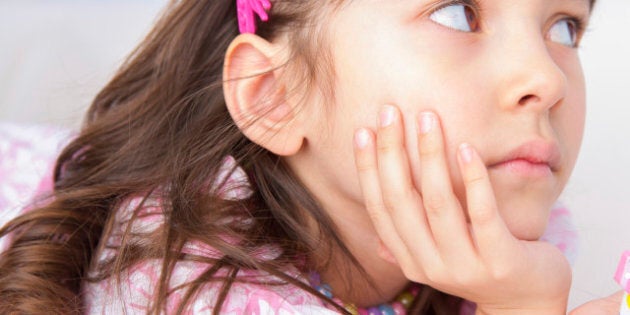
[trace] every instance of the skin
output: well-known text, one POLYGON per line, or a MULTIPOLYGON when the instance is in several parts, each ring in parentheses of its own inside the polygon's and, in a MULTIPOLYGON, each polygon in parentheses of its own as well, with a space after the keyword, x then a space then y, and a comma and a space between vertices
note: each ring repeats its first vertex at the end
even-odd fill
POLYGON ((251 35, 239 35, 228 49, 224 76, 226 105, 237 123, 252 115, 262 118, 250 126, 238 125, 250 139, 282 157, 337 224, 344 242, 375 282, 376 288, 366 284, 362 273, 345 267, 343 256, 333 256, 332 263, 318 268, 324 281, 332 286, 335 296, 363 307, 391 301, 411 279, 478 303, 479 314, 564 314, 571 280, 570 267, 561 253, 552 245, 537 241, 545 229, 550 209, 564 188, 577 159, 583 133, 585 109, 585 85, 577 49, 559 42, 551 30, 567 16, 589 18, 589 2, 580 0, 480 0, 479 28, 472 32, 457 31, 431 19, 441 1, 350 1, 331 16, 326 36, 334 63, 334 100, 311 99, 297 111, 299 101, 282 92, 299 89, 280 79, 275 65, 283 64, 287 45, 285 38, 270 43, 251 35), (534 175, 530 169, 521 172, 497 163, 507 159, 514 149, 532 141, 546 142, 557 149, 557 160, 545 175, 534 175), (275 108, 270 116, 252 106, 265 95, 273 95, 275 108), (271 69, 271 73, 244 80, 229 81, 271 69), (244 64, 238 60, 257 61, 244 64))
MULTIPOLYGON (((376 132, 378 118, 385 104, 395 105, 400 111, 401 139, 409 175, 413 186, 397 181, 387 182, 403 190, 415 189, 421 199, 423 192, 423 160, 419 152, 415 119, 422 111, 432 111, 439 117, 443 131, 445 172, 426 182, 445 182, 442 193, 432 197, 431 202, 437 204, 459 202, 462 213, 468 213, 464 183, 457 165, 457 149, 461 143, 467 142, 478 151, 484 165, 489 166, 518 146, 532 140, 550 141, 559 147, 561 161, 552 175, 543 179, 522 177, 502 169, 488 169, 494 197, 481 201, 496 207, 512 235, 519 240, 536 240, 543 234, 550 209, 567 182, 576 160, 582 137, 585 110, 584 81, 577 50, 549 40, 548 31, 560 18, 559 13, 588 17, 589 9, 587 1, 503 1, 484 1, 480 30, 471 34, 453 30, 430 19, 431 1, 407 2, 352 1, 332 18, 330 38, 336 76, 336 98, 329 111, 309 107, 307 111, 312 123, 305 136, 308 145, 287 159, 292 167, 335 219, 351 248, 381 285, 384 298, 391 298, 409 277, 375 257, 379 249, 379 227, 375 227, 365 205, 371 202, 362 191, 350 141, 357 129, 364 127, 376 132), (442 196, 453 193, 449 200, 442 196)), ((465 230, 465 223, 455 222, 443 226, 449 232, 455 227, 465 230)), ((442 243, 460 242, 446 232, 442 243)), ((376 302, 377 298, 371 295, 364 303, 376 302)), ((384 161, 378 168, 390 168, 384 161)), ((398 236, 411 239, 417 234, 398 236)), ((423 204, 412 210, 422 212, 423 204)), ((390 144, 380 143, 379 147, 387 148, 390 144)))
POLYGON ((572 311, 569 315, 612 315, 610 314, 618 315, 620 311, 620 301, 622 301, 624 296, 624 291, 619 291, 619 292, 604 298, 591 301, 579 307, 572 311))
POLYGON ((306 154, 295 166, 298 170, 314 166, 325 172, 326 185, 332 184, 327 191, 361 205, 363 200, 357 181, 349 182, 349 178, 357 178, 352 157, 351 137, 357 128, 368 127, 375 131, 379 112, 386 103, 396 105, 403 113, 406 145, 414 178, 419 178, 421 162, 416 144, 415 117, 420 111, 431 110, 438 114, 444 126, 447 159, 455 192, 460 200, 465 201, 461 176, 457 173, 455 152, 460 143, 467 142, 476 147, 488 164, 506 154, 509 149, 534 139, 542 139, 554 142, 560 146, 562 162, 553 179, 545 181, 527 180, 497 173, 491 176, 499 206, 511 231, 521 239, 536 239, 543 233, 548 210, 564 187, 575 163, 582 137, 585 110, 584 81, 577 50, 545 40, 543 34, 554 21, 554 14, 568 10, 588 15, 588 4, 577 1, 542 1, 486 1, 484 30, 472 34, 455 31, 437 24, 425 16, 419 17, 424 7, 409 10, 410 4, 383 4, 378 1, 356 1, 344 8, 334 19, 330 28, 335 30, 330 39, 335 63, 337 96, 331 113, 314 110, 310 115, 321 116, 307 138, 310 145, 306 154), (341 153, 331 155, 330 150, 341 153))
MULTIPOLYGON (((413 188, 422 201, 409 211, 421 212, 426 205, 423 190, 440 183, 442 190, 427 200, 439 208, 457 203, 461 214, 468 213, 464 181, 457 165, 457 149, 464 141, 477 150, 483 165, 487 167, 506 156, 510 150, 532 140, 549 141, 560 150, 560 163, 550 176, 543 178, 527 178, 499 168, 488 168, 488 174, 494 197, 479 201, 496 208, 514 238, 521 240, 537 240, 544 231, 550 209, 565 186, 575 164, 583 134, 585 107, 584 79, 577 50, 550 40, 549 29, 563 17, 561 13, 587 17, 590 9, 586 1, 495 1, 483 1, 480 31, 470 33, 453 30, 430 19, 431 1, 411 2, 354 1, 343 7, 331 20, 329 40, 334 62, 336 98, 329 111, 310 107, 308 117, 317 117, 305 134, 307 145, 287 160, 307 186, 320 200, 339 226, 349 246, 381 287, 381 298, 392 298, 410 276, 374 254, 379 252, 379 239, 415 239, 419 226, 413 226, 407 236, 400 226, 388 228, 373 223, 370 218, 379 218, 379 210, 407 219, 405 212, 397 212, 386 206, 381 209, 366 209, 366 204, 380 202, 367 198, 377 192, 362 193, 361 185, 383 185, 384 178, 370 178, 361 183, 353 155, 352 138, 357 129, 364 127, 372 131, 372 141, 376 137, 378 117, 383 115, 383 104, 392 104, 400 111, 400 127, 404 129, 393 142, 400 142, 400 146, 379 141, 379 153, 398 150, 406 159, 398 176, 408 176, 412 183, 388 182, 389 187, 397 187, 382 200, 398 200, 413 188), (440 119, 443 132, 445 172, 435 174, 446 178, 423 179, 423 159, 419 151, 416 117, 422 111, 433 111, 440 119), (312 176, 312 169, 318 169, 318 176, 312 176), (393 238, 386 235, 394 232, 399 235, 393 238)), ((462 240, 448 235, 453 227, 467 231, 465 223, 452 221, 442 225, 447 230, 441 243, 456 244, 462 240)), ((366 305, 377 303, 377 294, 362 294, 366 305)), ((383 172, 396 167, 379 160, 377 168, 383 172)), ((330 271, 330 281, 335 288, 335 271, 330 271)), ((350 300, 363 300, 349 293, 350 300)), ((400 163, 401 159, 390 159, 391 163, 400 163)), ((393 240, 387 247, 396 246, 393 240)))

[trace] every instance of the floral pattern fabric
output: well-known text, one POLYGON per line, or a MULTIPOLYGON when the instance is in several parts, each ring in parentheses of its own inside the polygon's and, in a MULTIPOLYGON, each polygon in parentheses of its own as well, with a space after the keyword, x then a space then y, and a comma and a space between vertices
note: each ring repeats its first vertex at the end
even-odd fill
MULTIPOLYGON (((54 128, 0 123, 0 225, 3 225, 29 207, 36 198, 52 190, 52 172, 55 160, 61 149, 71 139, 71 133, 54 128)), ((161 261, 156 259, 143 262, 129 269, 121 276, 122 282, 117 284, 113 278, 85 286, 85 300, 89 314, 145 314, 151 302, 154 290, 160 276, 161 261)), ((224 303, 220 314, 276 314, 280 315, 303 314, 338 314, 335 310, 316 297, 290 285, 268 285, 249 283, 234 283, 224 303)), ((572 224, 569 210, 558 205, 552 211, 548 228, 543 239, 559 247, 572 262, 577 252, 577 234, 572 224)), ((186 314, 211 314, 222 284, 218 282, 210 282, 204 285, 185 310, 186 314)), ((169 287, 175 288, 196 278, 210 266, 201 263, 187 261, 177 263, 169 287)), ((141 219, 134 222, 133 231, 149 232, 160 227, 162 223, 158 203, 150 200, 143 205, 141 219)), ((140 201, 131 199, 117 211, 118 231, 122 232, 124 224, 140 201)), ((183 297, 184 291, 175 289, 167 301, 167 313, 174 313, 183 297)), ((191 243, 185 245, 185 251, 213 256, 221 254, 197 244, 191 243)), ((281 281, 258 271, 240 271, 238 277, 254 277, 275 282, 281 281)), ((224 198, 238 198, 250 193, 241 187, 224 191, 224 198)), ((229 179, 238 187, 244 176, 240 169, 229 179)), ((302 278, 297 268, 290 268, 287 273, 306 283, 307 279, 302 278)), ((474 305, 466 303, 462 309, 461 315, 474 313, 474 305)), ((106 259, 116 254, 111 249, 99 254, 98 259, 106 259)), ((108 242, 115 245, 119 240, 115 232, 108 242)), ((228 158, 225 162, 225 171, 233 165, 234 161, 228 158)), ((7 244, 6 238, 0 240, 0 252, 7 244)), ((269 249, 262 255, 274 255, 274 249, 269 249)))

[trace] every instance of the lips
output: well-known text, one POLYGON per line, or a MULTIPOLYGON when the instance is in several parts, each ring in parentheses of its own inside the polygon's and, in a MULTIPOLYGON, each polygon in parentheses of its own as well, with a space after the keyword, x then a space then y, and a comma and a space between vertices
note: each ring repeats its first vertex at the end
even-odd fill
POLYGON ((557 170, 560 166, 560 152, 558 146, 553 142, 538 140, 533 140, 525 143, 515 148, 489 164, 488 168, 496 168, 506 166, 511 167, 515 167, 521 170, 526 169, 536 169, 547 168, 552 172, 557 170))

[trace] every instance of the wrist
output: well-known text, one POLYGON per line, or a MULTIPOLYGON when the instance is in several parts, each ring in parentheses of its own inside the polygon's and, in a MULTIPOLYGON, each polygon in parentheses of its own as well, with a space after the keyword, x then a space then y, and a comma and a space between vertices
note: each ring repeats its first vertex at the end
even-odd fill
POLYGON ((475 315, 529 315, 533 314, 540 315, 566 315, 566 304, 556 306, 547 308, 487 308, 477 307, 475 315))
POLYGON ((529 315, 533 314, 540 315, 567 315, 567 300, 565 299, 556 303, 544 305, 533 305, 520 307, 518 306, 501 306, 477 305, 477 307, 475 315, 529 315))
POLYGON ((477 309, 475 315, 529 315, 533 314, 540 315, 566 315, 566 310, 562 309, 552 310, 528 309, 508 310, 503 309, 491 310, 484 311, 484 310, 477 309))

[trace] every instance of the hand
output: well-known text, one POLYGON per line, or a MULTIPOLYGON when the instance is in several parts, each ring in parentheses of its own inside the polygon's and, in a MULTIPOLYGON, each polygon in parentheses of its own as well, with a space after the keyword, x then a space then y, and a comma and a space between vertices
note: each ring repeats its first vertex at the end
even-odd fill
POLYGON ((577 308, 570 312, 570 315, 619 315, 621 302, 624 296, 624 292, 620 291, 605 298, 594 300, 587 303, 577 308))
POLYGON ((571 280, 571 272, 567 261, 557 248, 547 243, 517 240, 510 232, 499 214, 486 167, 471 145, 462 144, 458 153, 458 165, 465 185, 467 210, 471 221, 468 225, 462 206, 453 191, 446 159, 442 132, 437 114, 427 112, 420 114, 418 121, 418 146, 421 162, 421 191, 415 187, 405 146, 403 120, 397 108, 387 105, 380 114, 379 130, 375 133, 367 129, 359 129, 355 136, 355 159, 366 207, 383 244, 382 257, 398 264, 408 279, 428 285, 442 291, 477 303, 479 314, 564 314, 571 280))

